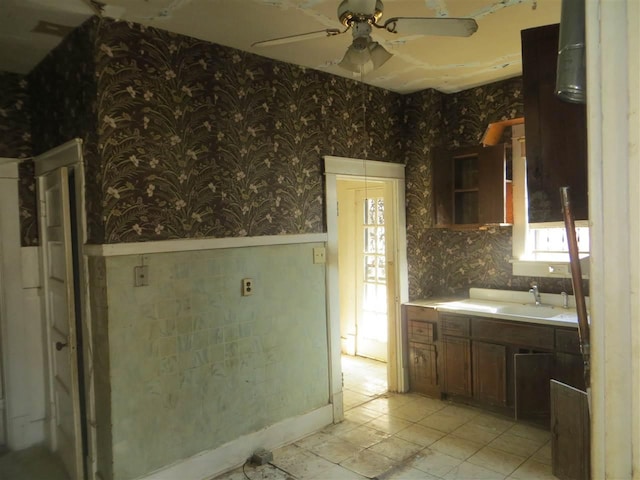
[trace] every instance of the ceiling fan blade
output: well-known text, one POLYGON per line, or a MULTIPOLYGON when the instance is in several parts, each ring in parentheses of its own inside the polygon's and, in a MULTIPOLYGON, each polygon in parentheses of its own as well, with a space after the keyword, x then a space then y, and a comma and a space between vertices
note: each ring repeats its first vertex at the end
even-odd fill
POLYGON ((475 20, 471 18, 448 18, 418 17, 396 17, 387 20, 384 24, 384 28, 391 33, 399 33, 405 35, 431 35, 468 37, 477 31, 478 26, 475 20))
POLYGON ((343 31, 336 28, 327 29, 309 32, 301 34, 296 34, 252 43, 250 47, 263 47, 279 45, 317 38, 335 36, 346 32, 348 28, 343 31))

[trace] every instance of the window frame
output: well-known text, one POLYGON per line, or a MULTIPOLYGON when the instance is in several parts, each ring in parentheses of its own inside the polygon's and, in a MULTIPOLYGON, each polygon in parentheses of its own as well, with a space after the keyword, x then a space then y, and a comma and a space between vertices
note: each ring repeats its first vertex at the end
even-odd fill
MULTIPOLYGON (((512 140, 513 202, 512 249, 512 275, 517 276, 563 278, 571 278, 571 269, 568 254, 566 260, 535 258, 529 233, 532 228, 564 228, 564 223, 556 222, 529 224, 528 219, 528 202, 526 184, 526 167, 524 125, 513 125, 512 130, 512 140)), ((589 279, 589 254, 583 253, 580 257, 582 275, 584 279, 589 279)), ((589 227, 589 221, 576 221, 575 225, 581 227, 589 227)))

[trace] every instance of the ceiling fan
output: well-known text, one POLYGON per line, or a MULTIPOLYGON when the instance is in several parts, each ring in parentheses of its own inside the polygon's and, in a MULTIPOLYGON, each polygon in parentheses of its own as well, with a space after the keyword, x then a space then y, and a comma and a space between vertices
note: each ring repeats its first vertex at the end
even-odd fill
POLYGON ((341 35, 351 29, 353 37, 352 42, 338 66, 355 73, 365 74, 378 68, 393 56, 386 49, 371 37, 372 28, 383 29, 392 33, 400 33, 406 35, 430 35, 467 37, 476 32, 478 27, 476 21, 472 18, 428 17, 393 17, 379 24, 383 11, 383 4, 381 0, 342 0, 338 7, 337 16, 346 29, 331 28, 255 42, 251 47, 263 47, 286 44, 320 37, 341 35))

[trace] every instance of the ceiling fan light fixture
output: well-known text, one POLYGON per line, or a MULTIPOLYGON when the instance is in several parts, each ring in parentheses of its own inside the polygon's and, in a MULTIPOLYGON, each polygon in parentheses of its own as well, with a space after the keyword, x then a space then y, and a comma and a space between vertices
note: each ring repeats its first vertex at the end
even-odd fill
POLYGON ((380 67, 390 59, 393 55, 387 51, 384 47, 377 42, 372 42, 369 46, 370 56, 371 54, 371 59, 374 65, 374 70, 380 67))
POLYGON ((389 60, 393 56, 384 47, 377 42, 369 42, 366 49, 357 48, 353 45, 350 46, 342 60, 339 64, 340 67, 349 71, 360 74, 366 74, 380 67, 389 60))

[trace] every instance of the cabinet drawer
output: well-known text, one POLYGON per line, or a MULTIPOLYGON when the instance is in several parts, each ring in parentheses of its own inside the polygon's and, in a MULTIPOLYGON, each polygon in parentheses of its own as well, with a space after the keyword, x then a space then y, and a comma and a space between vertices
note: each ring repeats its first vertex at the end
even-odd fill
POLYGON ((577 329, 556 329, 556 350, 572 353, 581 354, 579 337, 577 329))
POLYGON ((469 319, 462 317, 446 315, 440 315, 440 322, 443 335, 460 336, 469 336, 469 319))
POLYGON ((433 343, 436 339, 436 326, 434 322, 425 322, 421 321, 409 320, 408 325, 409 340, 412 341, 426 343, 433 343))
POLYGON ((473 338, 482 339, 497 343, 502 343, 526 347, 537 348, 548 350, 553 350, 554 346, 554 328, 552 327, 518 323, 479 319, 474 319, 472 327, 473 338))
POLYGON ((437 320, 437 311, 433 308, 427 307, 409 306, 405 306, 406 318, 409 320, 420 320, 436 322, 437 320))

